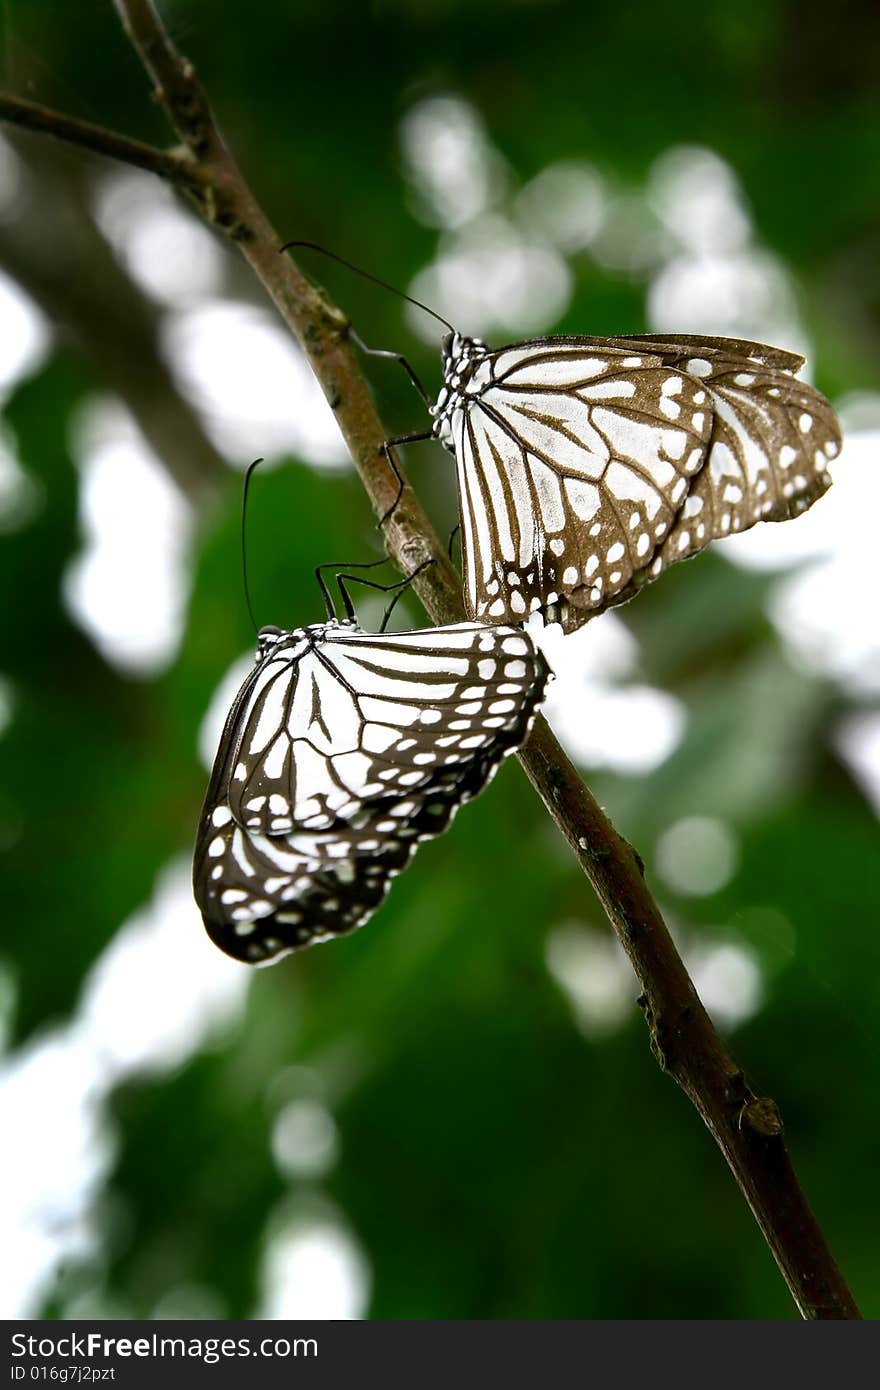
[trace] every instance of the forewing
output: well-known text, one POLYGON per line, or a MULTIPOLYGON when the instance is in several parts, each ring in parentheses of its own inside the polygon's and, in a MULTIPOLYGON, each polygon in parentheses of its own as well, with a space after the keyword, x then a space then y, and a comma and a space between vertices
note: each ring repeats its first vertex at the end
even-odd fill
POLYGON ((335 776, 330 755, 352 753, 357 749, 361 721, 354 695, 341 684, 335 671, 321 658, 322 643, 300 653, 283 650, 263 663, 257 673, 240 720, 240 731, 230 767, 229 805, 235 820, 253 834, 280 834, 297 828, 324 829, 332 825, 351 801, 351 790, 345 779, 335 776))
MULTIPOLYGON (((336 776, 346 779, 359 806, 378 798, 408 796, 430 785, 442 769, 473 761, 482 751, 520 740, 523 719, 529 717, 545 680, 546 666, 529 638, 518 629, 466 623, 439 628, 387 634, 344 634, 327 643, 322 651, 344 685, 355 692, 361 722, 357 752, 353 755, 334 751, 330 759, 336 776)), ((352 804, 347 814, 356 814, 358 805, 352 804)))
POLYGON ((658 334, 616 336, 598 339, 587 338, 583 341, 610 344, 620 348, 655 352, 666 362, 678 357, 691 356, 695 353, 717 352, 794 374, 804 366, 806 360, 802 355, 759 342, 719 336, 683 334, 658 334))
POLYGON ((483 742, 491 742, 517 723, 520 701, 537 679, 539 659, 531 646, 525 657, 515 658, 504 652, 505 641, 521 644, 521 635, 511 630, 464 624, 433 630, 375 635, 331 627, 312 649, 292 659, 281 653, 257 671, 242 711, 235 751, 230 760, 228 805, 236 822, 253 834, 275 835, 298 830, 323 831, 357 817, 365 802, 427 785, 437 765, 457 761, 483 742))
POLYGON ((703 384, 642 349, 634 351, 572 339, 555 339, 498 350, 488 356, 488 378, 462 401, 452 423, 462 512, 466 599, 471 615, 486 620, 522 619, 529 611, 576 608, 573 627, 629 586, 635 573, 649 563, 675 521, 692 479, 703 464, 712 421, 703 384))

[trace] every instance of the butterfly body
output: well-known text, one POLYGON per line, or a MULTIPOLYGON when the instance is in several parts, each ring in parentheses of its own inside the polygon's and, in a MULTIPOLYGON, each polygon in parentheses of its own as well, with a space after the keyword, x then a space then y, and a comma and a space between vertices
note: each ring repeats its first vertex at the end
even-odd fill
POLYGON ((419 842, 443 832, 460 805, 485 787, 503 758, 525 740, 543 694, 548 669, 528 637, 516 629, 465 623, 442 629, 385 634, 366 634, 352 621, 332 620, 296 630, 262 629, 255 664, 234 701, 222 735, 201 818, 194 860, 194 892, 210 936, 224 951, 250 963, 262 963, 313 942, 346 933, 365 921, 384 898, 392 878, 406 866, 419 842))
POLYGON ((783 520, 804 510, 831 485, 826 468, 841 446, 837 422, 825 398, 793 375, 803 363, 797 355, 741 340, 673 335, 624 338, 548 337, 495 348, 453 332, 443 343, 444 384, 433 410, 433 433, 455 457, 461 514, 466 607, 473 619, 517 623, 536 610, 571 630, 601 610, 625 601, 669 564, 698 552, 710 541, 763 520, 783 520))

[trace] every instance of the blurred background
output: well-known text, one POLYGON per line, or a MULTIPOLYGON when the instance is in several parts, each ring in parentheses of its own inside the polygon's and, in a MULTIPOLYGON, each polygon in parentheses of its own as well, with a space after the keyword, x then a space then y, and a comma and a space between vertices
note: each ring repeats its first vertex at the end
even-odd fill
MULTIPOLYGON (((372 518, 323 397, 245 265, 156 180, 7 127, 0 138, 0 561, 5 629, 0 686, 0 844, 5 862, 0 977, 1 1312, 4 1317, 793 1318, 797 1313, 710 1136, 650 1053, 633 977, 591 892, 515 764, 417 860, 364 931, 257 973, 223 958, 205 938, 189 889, 191 844, 220 724, 255 645, 243 602, 238 537, 242 467, 261 454, 249 518, 250 578, 258 621, 294 626, 322 617, 310 569, 322 560, 380 554, 372 518)), ((501 342, 533 333, 683 331, 749 336, 806 353, 809 376, 839 407, 847 435, 832 491, 804 518, 720 544, 565 641, 550 629, 551 720, 619 828, 637 847, 704 1000, 757 1089, 778 1099, 799 1174, 866 1315, 880 1316, 877 1189, 880 986, 880 663, 876 568, 880 483, 880 13, 870 0, 827 6, 768 0, 701 8, 531 0, 250 3, 243 15, 197 0, 160 4, 179 47, 195 62, 238 159, 283 237, 317 239, 433 304, 463 330, 501 342)), ((111 6, 6 0, 0 49, 6 90, 160 144, 170 138, 111 6)), ((437 324, 340 268, 303 255, 370 344, 407 352, 432 390, 439 384, 437 324)), ((410 474, 443 533, 456 520, 452 462, 431 443, 407 452, 410 474)), ((385 422, 395 434, 425 427, 422 404, 393 362, 366 363, 385 422)), ((423 621, 411 597, 396 622, 423 621)))

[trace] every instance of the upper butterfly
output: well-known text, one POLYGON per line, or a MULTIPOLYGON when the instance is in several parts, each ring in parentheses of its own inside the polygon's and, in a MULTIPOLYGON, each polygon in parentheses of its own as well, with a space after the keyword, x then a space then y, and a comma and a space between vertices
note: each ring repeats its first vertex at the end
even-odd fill
POLYGON ((470 617, 489 622, 519 622, 535 610, 571 631, 602 610, 625 601, 672 562, 687 558, 715 539, 746 529, 759 520, 783 521, 807 509, 831 484, 826 469, 841 447, 840 427, 829 404, 814 388, 794 378, 804 359, 794 354, 744 340, 676 335, 603 338, 552 336, 490 350, 483 342, 451 332, 443 342, 444 386, 433 409, 433 434, 455 455, 461 516, 466 606, 470 617))
POLYGON ((372 634, 361 631, 353 620, 331 620, 296 630, 261 629, 256 663, 235 699, 222 734, 199 826, 193 870, 194 892, 210 937, 226 952, 249 963, 265 963, 304 945, 353 930, 372 914, 421 841, 443 832, 459 805, 486 786, 502 759, 525 741, 543 694, 548 668, 528 636, 519 629, 464 623, 438 629, 372 634))

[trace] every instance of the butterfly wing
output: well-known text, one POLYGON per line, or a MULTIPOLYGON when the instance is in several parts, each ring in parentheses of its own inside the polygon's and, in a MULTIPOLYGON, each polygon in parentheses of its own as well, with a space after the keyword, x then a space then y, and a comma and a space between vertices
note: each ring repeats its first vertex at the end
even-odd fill
POLYGON ((273 960, 296 948, 351 931, 369 917, 383 899, 393 877, 403 869, 414 851, 416 829, 393 822, 393 829, 381 833, 375 825, 357 829, 344 825, 331 832, 267 836, 247 833, 231 819, 214 830, 196 862, 195 892, 209 937, 227 954, 253 965, 273 960))
MULTIPOLYGON (((352 930, 372 913, 421 840, 440 834, 460 805, 485 787, 502 759, 522 743, 534 718, 547 676, 546 664, 527 636, 517 629, 466 623, 441 629, 375 636, 343 630, 330 633, 319 649, 343 694, 356 710, 360 725, 356 748, 331 748, 323 754, 323 773, 313 761, 293 803, 315 818, 310 802, 328 805, 332 791, 344 782, 347 798, 328 826, 313 830, 300 823, 274 834, 250 823, 251 815, 234 782, 254 718, 262 718, 261 686, 253 681, 236 703, 238 717, 221 744, 203 812, 194 865, 195 894, 210 935, 226 952, 251 962, 270 960, 302 945, 352 930)), ((274 703, 279 712, 312 711, 292 694, 274 703)), ((304 656, 287 673, 290 688, 303 679, 304 656)), ((302 730, 288 723, 286 741, 295 747, 302 730)))
POLYGON ((253 680, 241 713, 228 780, 228 803, 235 821, 252 834, 275 835, 298 829, 326 830, 343 817, 365 788, 361 767, 355 766, 363 724, 354 692, 345 685, 323 654, 329 644, 325 635, 342 629, 333 626, 311 629, 313 641, 309 644, 279 642, 275 654, 263 662, 253 680))
POLYGON ((475 391, 463 396, 453 427, 463 525, 466 594, 469 610, 483 620, 521 619, 530 611, 574 604, 586 612, 601 609, 649 562, 677 516, 693 474, 702 466, 711 421, 702 384, 664 366, 658 355, 570 339, 554 339, 502 349, 487 355, 488 379, 475 391))
POLYGON ((754 343, 716 339, 662 339, 653 336, 626 340, 627 346, 646 345, 662 355, 665 364, 703 380, 712 404, 713 426, 705 465, 693 481, 675 524, 640 580, 653 579, 670 564, 695 554, 713 540, 747 529, 760 520, 779 521, 791 519, 809 508, 832 485, 827 466, 842 448, 839 423, 828 401, 816 390, 793 375, 803 364, 803 358, 754 343))
POLYGON ((487 352, 471 380, 457 390, 457 409, 450 412, 462 515, 466 602, 470 613, 487 621, 519 619, 536 607, 571 630, 609 605, 621 602, 673 560, 686 558, 715 537, 766 519, 784 519, 810 505, 828 484, 823 464, 839 450, 839 432, 828 402, 792 375, 803 362, 796 355, 740 340, 651 335, 637 338, 548 338, 487 352))
POLYGON ((228 801, 234 820, 251 834, 275 835, 295 830, 324 831, 359 814, 366 801, 411 793, 428 784, 438 766, 474 757, 479 746, 501 738, 510 720, 516 723, 517 701, 535 679, 534 658, 512 657, 504 645, 522 646, 520 633, 462 624, 441 629, 373 635, 340 624, 310 631, 321 634, 311 647, 280 644, 277 655, 266 660, 251 680, 242 706, 229 778, 228 801))
POLYGON ((695 348, 701 353, 712 350, 794 374, 804 366, 805 358, 800 354, 758 342, 720 336, 665 333, 613 336, 609 338, 585 338, 587 342, 608 343, 627 348, 634 346, 639 350, 646 350, 658 353, 665 361, 671 356, 692 356, 695 348))

